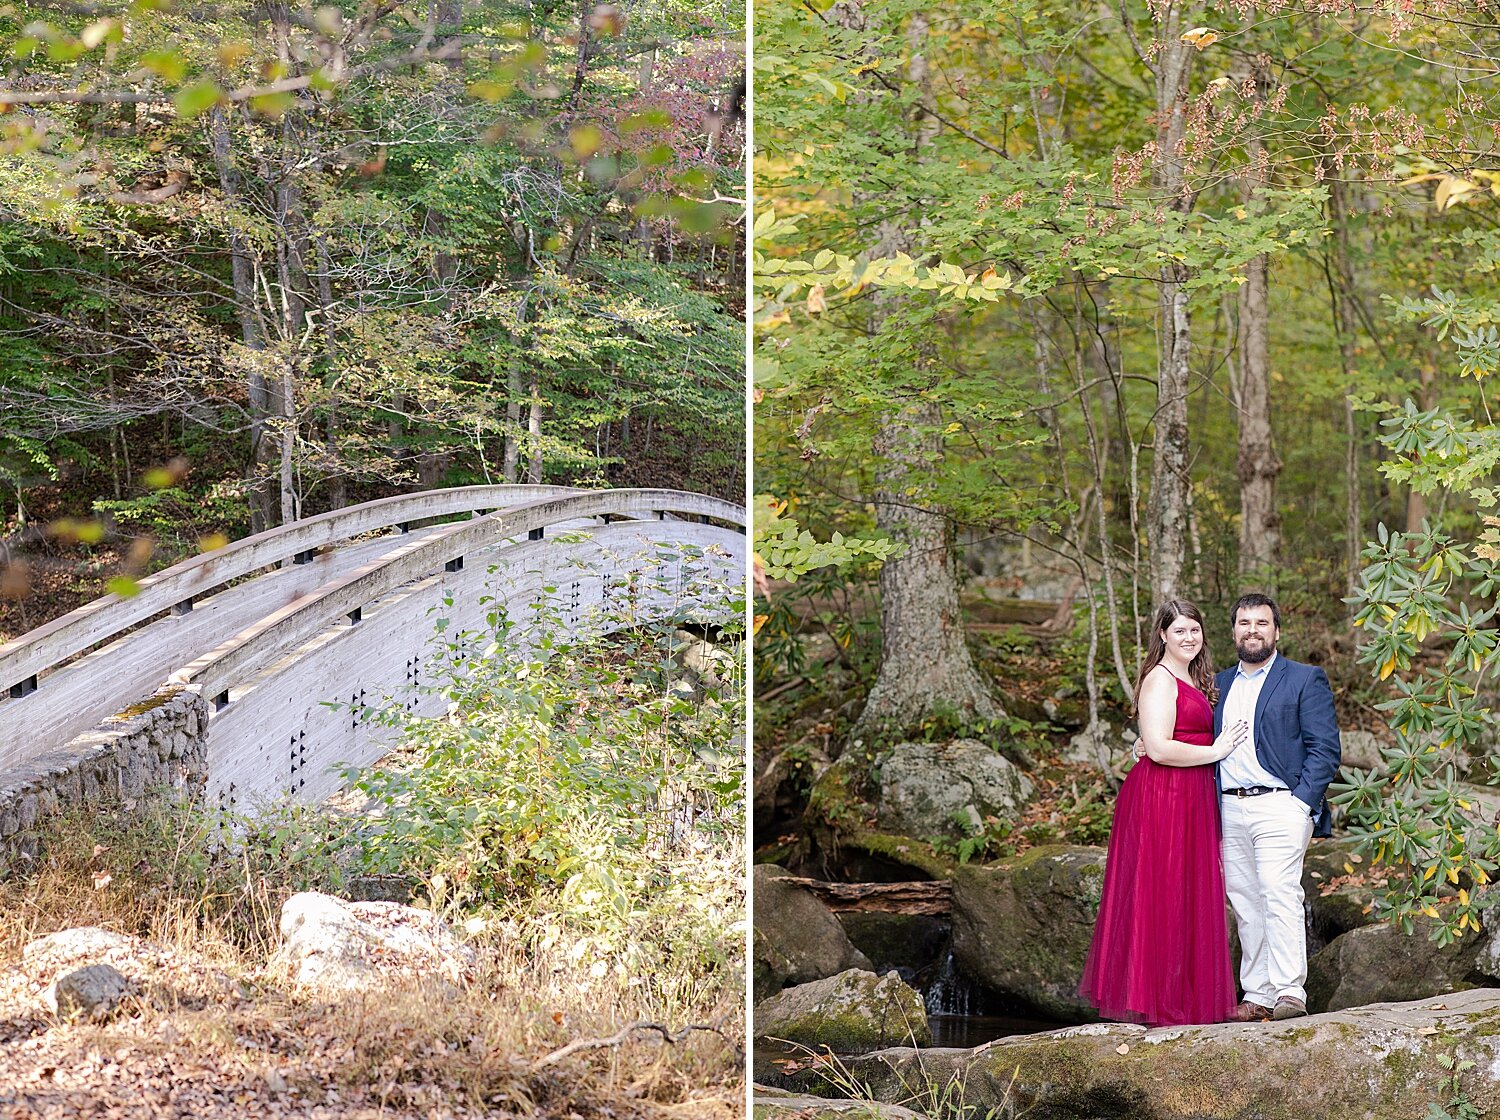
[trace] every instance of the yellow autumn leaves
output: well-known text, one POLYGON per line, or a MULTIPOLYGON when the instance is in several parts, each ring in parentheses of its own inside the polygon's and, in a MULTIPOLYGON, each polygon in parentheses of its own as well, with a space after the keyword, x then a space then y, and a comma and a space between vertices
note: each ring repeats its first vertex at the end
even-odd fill
POLYGON ((1412 185, 1430 182, 1438 183, 1432 199, 1434 207, 1441 213, 1460 202, 1472 201, 1486 193, 1500 198, 1500 171, 1481 169, 1472 169, 1460 174, 1448 172, 1432 172, 1416 175, 1401 181, 1401 185, 1412 185))

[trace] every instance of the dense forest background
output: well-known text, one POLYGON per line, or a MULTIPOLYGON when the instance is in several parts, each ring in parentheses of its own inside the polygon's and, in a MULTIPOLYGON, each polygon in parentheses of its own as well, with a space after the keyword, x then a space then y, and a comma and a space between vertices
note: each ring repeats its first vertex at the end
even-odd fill
POLYGON ((1201 603, 1220 662, 1229 654, 1227 605, 1243 589, 1272 591, 1287 611, 1283 648, 1330 671, 1346 727, 1376 729, 1411 763, 1356 795, 1390 808, 1393 782, 1442 783, 1492 750, 1495 436, 1487 380, 1500 363, 1496 297, 1500 28, 1490 3, 1080 3, 1039 0, 973 5, 817 1, 800 7, 757 5, 755 450, 759 556, 769 582, 757 607, 758 841, 772 843, 801 809, 792 789, 852 742, 891 743, 989 726, 1008 745, 1040 727, 1089 733, 1101 747, 1129 716, 1127 701, 1153 604, 1175 594, 1201 603), (1072 694, 1079 709, 1059 726, 1057 698, 1072 694), (1440 754, 1406 740, 1436 730, 1440 754))
POLYGON ((733 4, 441 2, 429 3, 15 4, 0 12, 6 75, 0 106, 0 637, 12 636, 109 588, 129 592, 132 579, 221 540, 396 491, 488 481, 682 487, 735 498, 743 493, 743 69, 743 11, 733 4))

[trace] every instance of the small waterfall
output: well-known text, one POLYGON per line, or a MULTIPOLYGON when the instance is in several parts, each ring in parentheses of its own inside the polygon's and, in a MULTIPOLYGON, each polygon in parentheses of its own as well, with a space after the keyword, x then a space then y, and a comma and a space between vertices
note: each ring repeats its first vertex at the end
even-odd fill
POLYGON ((926 1012, 930 1015, 969 1016, 978 1013, 978 994, 973 983, 960 972, 950 947, 937 975, 927 987, 924 998, 926 1012))

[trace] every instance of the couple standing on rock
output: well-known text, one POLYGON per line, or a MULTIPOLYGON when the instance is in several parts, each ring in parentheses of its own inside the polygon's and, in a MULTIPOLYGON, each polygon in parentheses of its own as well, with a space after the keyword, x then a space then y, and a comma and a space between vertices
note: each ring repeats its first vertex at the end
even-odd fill
POLYGON ((1266 595, 1247 594, 1234 603, 1230 618, 1239 663, 1214 675, 1199 610, 1188 602, 1173 599, 1159 608, 1136 686, 1139 762, 1128 774, 1116 803, 1099 913, 1079 992, 1109 1018, 1156 1025, 1285 1019, 1306 1015, 1307 955, 1301 872, 1310 837, 1332 832, 1324 795, 1339 766, 1341 749, 1332 693, 1324 670, 1278 655, 1280 609, 1266 595), (1224 910, 1226 889, 1240 935, 1243 999, 1236 1004, 1224 910))

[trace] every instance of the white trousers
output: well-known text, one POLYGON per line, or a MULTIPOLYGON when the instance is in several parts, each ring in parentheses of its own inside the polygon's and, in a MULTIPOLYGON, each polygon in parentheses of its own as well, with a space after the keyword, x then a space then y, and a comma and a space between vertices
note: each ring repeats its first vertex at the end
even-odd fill
POLYGON ((1236 921, 1242 954, 1240 979, 1245 999, 1271 1008, 1282 995, 1306 1001, 1307 958, 1302 863, 1315 825, 1307 808, 1287 791, 1276 791, 1252 797, 1221 796, 1222 852, 1226 890, 1236 921))

